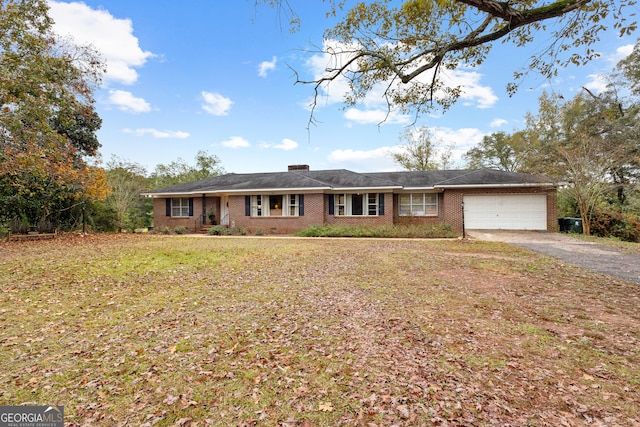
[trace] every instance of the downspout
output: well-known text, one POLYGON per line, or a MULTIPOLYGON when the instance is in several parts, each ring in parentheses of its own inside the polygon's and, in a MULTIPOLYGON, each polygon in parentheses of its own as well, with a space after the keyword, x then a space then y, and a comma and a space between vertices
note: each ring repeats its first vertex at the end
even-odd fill
POLYGON ((464 208, 464 201, 461 202, 462 214, 462 236, 464 240, 466 237, 465 223, 464 208))

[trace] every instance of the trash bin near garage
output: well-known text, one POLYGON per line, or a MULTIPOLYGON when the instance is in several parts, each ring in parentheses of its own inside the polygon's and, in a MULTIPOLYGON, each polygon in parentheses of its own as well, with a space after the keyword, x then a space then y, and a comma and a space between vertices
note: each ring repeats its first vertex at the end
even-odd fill
POLYGON ((567 218, 558 218, 558 228, 559 232, 567 232, 567 225, 568 223, 567 218))
POLYGON ((582 234, 583 232, 583 224, 581 218, 559 218, 558 220, 559 230, 560 232, 582 234))
POLYGON ((576 233, 578 234, 582 234, 583 232, 583 223, 581 218, 568 218, 569 220, 568 232, 576 233))

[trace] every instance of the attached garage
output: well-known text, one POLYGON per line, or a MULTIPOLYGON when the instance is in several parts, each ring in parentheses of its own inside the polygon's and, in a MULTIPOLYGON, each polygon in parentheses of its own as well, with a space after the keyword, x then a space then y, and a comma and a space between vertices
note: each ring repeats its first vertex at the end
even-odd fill
POLYGON ((495 194, 491 195, 464 195, 464 221, 466 229, 521 230, 547 230, 547 198, 545 194, 495 194))

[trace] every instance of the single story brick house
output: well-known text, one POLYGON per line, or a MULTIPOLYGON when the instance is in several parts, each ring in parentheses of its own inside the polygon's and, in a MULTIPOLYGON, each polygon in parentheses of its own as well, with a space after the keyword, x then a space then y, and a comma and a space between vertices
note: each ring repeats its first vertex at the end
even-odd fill
POLYGON ((542 176, 486 169, 358 173, 347 170, 310 170, 307 165, 293 165, 283 172, 239 174, 231 173, 143 193, 154 199, 154 226, 174 228, 181 226, 196 230, 216 224, 233 227, 241 227, 253 232, 260 230, 264 233, 293 233, 312 225, 339 224, 376 226, 398 224, 448 224, 456 231, 467 229, 557 230, 557 184, 542 176))

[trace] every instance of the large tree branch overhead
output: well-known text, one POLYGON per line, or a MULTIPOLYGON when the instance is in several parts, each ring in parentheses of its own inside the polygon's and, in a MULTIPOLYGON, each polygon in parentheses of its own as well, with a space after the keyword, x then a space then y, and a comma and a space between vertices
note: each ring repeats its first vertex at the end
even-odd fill
POLYGON ((522 20, 527 16, 536 18, 534 20, 546 19, 559 16, 579 8, 590 2, 592 0, 570 0, 553 2, 549 4, 523 11, 515 7, 518 3, 509 1, 504 2, 487 0, 455 0, 473 7, 490 15, 505 21, 513 21, 522 20))
POLYGON ((378 0, 366 3, 358 3, 348 10, 340 23, 326 31, 324 55, 328 57, 328 65, 311 80, 298 80, 298 83, 312 84, 319 93, 331 82, 345 78, 351 90, 345 96, 346 105, 356 105, 381 84, 386 88, 383 95, 389 101, 390 107, 423 112, 434 108, 434 102, 445 109, 457 100, 461 88, 445 88, 441 77, 442 71, 463 67, 476 67, 484 62, 497 41, 523 48, 535 39, 550 40, 548 48, 530 56, 530 62, 525 72, 514 70, 514 76, 524 74, 529 70, 537 71, 547 77, 553 76, 557 69, 570 63, 582 64, 595 57, 591 45, 597 40, 601 31, 612 28, 625 35, 636 30, 636 23, 628 20, 625 12, 636 0, 570 0, 536 1, 511 0, 505 1, 483 0, 405 0, 396 8, 387 0, 378 0))

